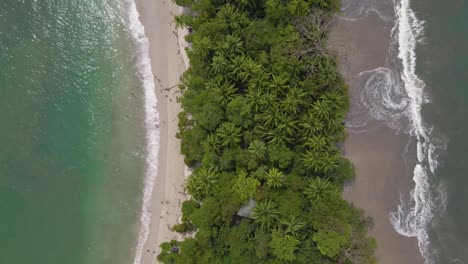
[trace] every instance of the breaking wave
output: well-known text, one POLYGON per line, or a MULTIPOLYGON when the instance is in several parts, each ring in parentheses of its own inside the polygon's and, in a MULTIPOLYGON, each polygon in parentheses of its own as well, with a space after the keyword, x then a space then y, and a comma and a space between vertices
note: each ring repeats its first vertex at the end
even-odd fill
MULTIPOLYGON (((370 120, 375 119, 383 121, 391 128, 403 133, 409 134, 416 144, 416 154, 413 171, 414 189, 408 194, 401 195, 400 204, 396 211, 390 214, 390 220, 396 231, 403 236, 417 237, 420 251, 427 263, 434 263, 436 255, 430 248, 429 227, 437 209, 440 213, 445 207, 445 199, 443 193, 434 180, 434 176, 438 166, 438 153, 445 147, 437 138, 433 132, 433 127, 423 121, 422 106, 429 102, 428 95, 424 92, 425 82, 416 75, 416 46, 421 42, 424 27, 422 21, 418 20, 410 5, 410 0, 394 0, 394 27, 391 32, 392 41, 389 55, 395 64, 394 69, 381 67, 376 69, 361 72, 352 79, 352 86, 362 88, 361 93, 352 94, 348 127, 352 130, 357 130, 367 125, 370 120)), ((369 9, 363 7, 362 3, 371 5, 375 2, 371 0, 363 0, 359 1, 344 1, 344 8, 354 10, 350 17, 360 16, 369 9)))
POLYGON ((413 171, 413 179, 415 186, 411 192, 407 200, 402 199, 400 204, 396 212, 391 213, 391 222, 398 233, 405 236, 412 237, 417 237, 420 250, 427 263, 433 262, 432 254, 429 248, 430 240, 429 241, 428 229, 434 214, 435 205, 431 185, 431 176, 434 174, 437 164, 432 154, 436 148, 431 142, 430 133, 431 129, 428 125, 424 123, 421 112, 422 105, 428 101, 424 93, 425 82, 416 75, 416 47, 419 39, 423 31, 423 23, 419 21, 410 6, 409 0, 402 0, 395 3, 396 24, 392 32, 397 40, 398 46, 398 57, 401 62, 402 68, 400 72, 404 88, 409 99, 408 109, 407 113, 412 125, 409 133, 416 138, 417 161, 413 171))
POLYGON ((142 207, 140 217, 140 227, 134 260, 133 264, 140 264, 144 245, 149 237, 150 230, 151 213, 146 209, 151 207, 151 201, 152 193, 157 176, 158 160, 160 134, 159 127, 159 113, 156 108, 157 104, 157 100, 155 92, 155 85, 152 72, 151 63, 149 56, 149 43, 144 31, 144 28, 139 19, 139 15, 134 0, 125 0, 126 22, 130 36, 136 49, 137 69, 144 92, 145 127, 146 129, 146 167, 144 181, 144 186, 142 198, 142 207))

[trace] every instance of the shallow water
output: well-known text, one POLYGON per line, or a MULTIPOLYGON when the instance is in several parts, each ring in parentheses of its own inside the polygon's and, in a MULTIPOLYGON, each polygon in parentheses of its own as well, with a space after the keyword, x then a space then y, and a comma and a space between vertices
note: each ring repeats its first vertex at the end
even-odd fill
POLYGON ((126 13, 123 4, 117 1, 95 0, 56 1, 52 0, 35 1, 5 0, 0 2, 0 111, 1 115, 0 146, 0 209, 2 213, 0 224, 1 247, 0 263, 78 263, 131 263, 138 232, 146 153, 144 124, 143 93, 137 73, 136 57, 132 52, 132 44, 125 20, 126 13))

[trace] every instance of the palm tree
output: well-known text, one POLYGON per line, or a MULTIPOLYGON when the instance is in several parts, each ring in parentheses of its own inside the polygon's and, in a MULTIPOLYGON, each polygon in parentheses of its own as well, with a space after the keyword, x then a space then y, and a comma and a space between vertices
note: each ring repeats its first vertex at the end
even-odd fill
POLYGON ((291 143, 294 138, 295 134, 297 130, 297 120, 292 116, 288 116, 284 113, 277 111, 271 110, 273 111, 266 111, 262 114, 258 115, 258 119, 261 123, 261 125, 257 125, 258 135, 265 139, 270 143, 279 145, 284 146, 288 143, 291 143))
POLYGON ((236 127, 233 123, 228 122, 224 122, 218 129, 216 133, 219 139, 222 146, 232 146, 239 143, 241 140, 241 128, 236 127))
POLYGON ((333 153, 328 153, 328 154, 323 156, 320 166, 323 173, 327 173, 332 171, 337 167, 338 163, 338 161, 336 153, 331 152, 333 153))
POLYGON ((280 103, 285 112, 294 114, 295 113, 297 112, 298 108, 298 104, 296 100, 291 96, 287 95, 280 103))
MULTIPOLYGON (((275 91, 272 91, 264 93, 263 94, 260 100, 260 103, 263 109, 267 108, 269 107, 273 109, 273 110, 278 108, 277 99, 277 94, 275 91)), ((268 111, 264 111, 266 112, 270 111, 269 109, 268 111)))
POLYGON ((269 73, 268 73, 263 70, 253 75, 251 79, 249 80, 248 84, 248 88, 251 89, 261 89, 265 88, 268 84, 268 81, 269 73))
POLYGON ((266 156, 267 149, 265 143, 262 141, 255 139, 250 144, 248 148, 248 152, 257 160, 261 160, 265 158, 266 156))
POLYGON ((300 106, 304 105, 306 103, 304 99, 306 97, 307 93, 297 87, 290 88, 284 100, 281 103, 282 107, 286 112, 296 114, 298 111, 300 106))
POLYGON ((221 74, 226 72, 226 69, 228 64, 226 59, 221 55, 220 54, 216 54, 213 58, 211 65, 213 67, 211 67, 214 73, 217 74, 221 74))
POLYGON ((193 47, 192 52, 202 60, 205 60, 208 56, 211 50, 211 40, 207 37, 203 37, 201 38, 195 38, 193 41, 193 47))
POLYGON ((272 75, 272 79, 270 84, 269 86, 271 90, 276 91, 274 92, 284 91, 288 88, 289 76, 286 74, 282 74, 278 75, 272 75))
POLYGON ((289 135, 288 130, 285 124, 281 124, 271 129, 267 129, 264 127, 259 127, 266 132, 264 136, 265 139, 268 140, 268 143, 277 145, 281 146, 285 146, 290 143, 292 142, 292 137, 289 135))
POLYGON ((218 83, 213 89, 215 93, 215 98, 223 107, 227 105, 229 102, 233 100, 236 95, 237 89, 235 86, 227 82, 221 82, 223 83, 218 83))
POLYGON ((277 105, 273 105, 270 107, 260 115, 262 123, 263 124, 268 127, 274 127, 279 125, 283 123, 285 115, 282 113, 277 105))
POLYGON ((327 179, 323 179, 318 177, 313 179, 308 182, 308 186, 305 188, 304 193, 308 199, 312 204, 315 204, 319 202, 325 197, 328 196, 335 194, 338 192, 337 188, 333 185, 327 179))
POLYGON ((315 57, 316 61, 314 64, 316 65, 316 72, 319 74, 315 76, 318 84, 323 87, 327 86, 327 84, 333 83, 337 80, 338 76, 338 74, 336 68, 336 63, 334 58, 330 56, 319 56, 315 57))
POLYGON ((313 3, 314 1, 313 5, 319 8, 328 8, 329 4, 329 0, 314 0, 313 3))
POLYGON ((314 170, 315 172, 328 173, 336 168, 338 161, 335 151, 319 152, 308 150, 302 155, 302 160, 306 168, 314 170))
POLYGON ((227 35, 225 40, 226 41, 222 42, 221 46, 226 53, 230 56, 234 56, 235 55, 243 52, 243 42, 240 37, 239 37, 235 35, 227 35))
POLYGON ((255 222, 259 223, 261 227, 266 228, 268 228, 272 226, 277 220, 279 216, 279 212, 277 209, 277 205, 271 200, 267 199, 259 203, 258 202, 253 210, 252 218, 256 221, 255 222))
POLYGON ((329 134, 333 134, 334 131, 341 126, 343 118, 336 116, 332 116, 327 120, 325 122, 325 127, 328 131, 329 134))
POLYGON ((177 28, 181 28, 185 27, 189 24, 193 23, 193 16, 190 14, 180 14, 182 15, 174 16, 175 27, 177 28))
POLYGON ((214 170, 202 167, 194 173, 188 178, 187 185, 187 189, 190 194, 196 199, 202 199, 210 195, 216 187, 218 179, 217 175, 214 170))
POLYGON ((248 56, 243 62, 239 71, 238 76, 242 81, 245 81, 252 78, 256 75, 263 71, 262 66, 250 58, 248 56))
POLYGON ((309 10, 309 4, 303 0, 292 0, 287 4, 287 8, 291 16, 302 16, 306 15, 308 10, 309 10))
POLYGON ((265 174, 266 182, 267 187, 272 188, 279 188, 283 186, 284 179, 284 175, 282 172, 275 168, 272 168, 265 174))
POLYGON ((321 166, 320 163, 320 156, 315 152, 308 150, 302 155, 302 161, 307 169, 311 169, 317 172, 320 171, 321 166))
POLYGON ((290 136, 294 136, 297 130, 297 125, 298 121, 296 119, 293 115, 286 115, 285 113, 283 118, 282 118, 286 133, 290 136))
POLYGON ((207 152, 213 151, 217 153, 219 152, 219 140, 216 135, 212 134, 209 134, 206 139, 202 141, 201 145, 205 150, 207 152))
POLYGON ((330 145, 329 139, 328 138, 321 135, 314 135, 305 142, 305 146, 309 147, 312 151, 317 152, 319 152, 327 150, 330 145))
POLYGON ((310 137, 316 134, 318 134, 322 132, 324 128, 324 124, 313 112, 309 112, 308 114, 303 116, 301 119, 300 125, 302 134, 302 139, 305 141, 310 137))
POLYGON ((333 91, 328 91, 324 93, 320 96, 320 99, 325 100, 331 103, 331 108, 335 110, 338 110, 344 107, 346 102, 346 99, 343 94, 339 92, 336 90, 331 90, 333 91))
POLYGON ((303 66, 303 61, 302 61, 295 57, 288 59, 288 70, 290 71, 291 75, 295 76, 299 74, 300 74, 301 70, 302 69, 304 65, 303 66))
POLYGON ((283 218, 279 220, 286 234, 290 234, 296 237, 300 236, 299 231, 303 229, 305 226, 305 222, 301 217, 296 215, 297 214, 292 214, 287 217, 288 218, 283 218))
POLYGON ((237 80, 237 76, 241 73, 244 62, 245 60, 246 62, 247 58, 243 53, 242 55, 234 57, 229 64, 228 68, 230 72, 231 72, 233 76, 236 76, 236 80, 237 80))
POLYGON ((241 16, 234 6, 227 4, 222 7, 217 14, 217 19, 219 19, 221 23, 223 23, 228 31, 228 32, 232 32, 235 31, 240 28, 241 25, 240 20, 241 16))
POLYGON ((328 100, 317 100, 312 106, 312 112, 321 120, 328 120, 331 115, 332 110, 330 106, 332 106, 331 105, 328 100))
POLYGON ((253 8, 256 6, 256 1, 254 0, 239 0, 236 2, 240 2, 239 3, 242 7, 246 7, 253 8))
POLYGON ((247 90, 246 97, 248 100, 248 104, 254 113, 256 113, 261 109, 262 103, 262 97, 264 93, 263 92, 261 89, 257 89, 256 87, 249 87, 247 90))

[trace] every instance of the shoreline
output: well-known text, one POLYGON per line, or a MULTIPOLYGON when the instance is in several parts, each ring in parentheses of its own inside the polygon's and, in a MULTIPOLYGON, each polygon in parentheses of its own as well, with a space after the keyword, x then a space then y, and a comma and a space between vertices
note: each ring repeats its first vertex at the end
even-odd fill
MULTIPOLYGON (((159 0, 155 1, 145 0, 135 0, 136 5, 149 42, 149 53, 155 81, 155 90, 158 101, 157 107, 160 117, 160 141, 158 175, 153 189, 151 208, 147 208, 151 214, 150 233, 143 249, 140 263, 154 263, 160 251, 159 244, 173 239, 180 240, 184 237, 170 229, 181 221, 181 203, 188 198, 183 187, 189 171, 183 160, 183 156, 180 152, 180 140, 175 137, 178 130, 177 114, 182 110, 177 100, 179 90, 170 88, 179 83, 180 76, 188 66, 188 60, 184 50, 183 29, 176 29, 172 15, 181 13, 182 7, 177 6, 171 1, 159 0)), ((399 194, 410 191, 412 182, 401 156, 408 140, 407 135, 397 134, 381 122, 370 122, 365 128, 365 132, 354 133, 350 132, 344 144, 345 156, 355 164, 358 177, 352 185, 345 187, 343 198, 361 208, 374 219, 374 225, 369 232, 377 241, 376 257, 380 263, 423 263, 415 238, 410 238, 399 235, 390 223, 390 212, 395 211, 399 203, 399 194), (379 154, 375 155, 376 149, 382 149, 379 154)), ((385 39, 373 40, 374 35, 365 32, 376 29, 367 16, 364 20, 358 19, 343 27, 343 21, 337 21, 332 34, 339 34, 339 40, 331 38, 331 42, 343 45, 335 48, 340 57, 345 57, 345 62, 340 65, 342 73, 349 84, 355 75, 362 71, 376 68, 385 64, 386 43, 377 43, 385 39), (368 44, 358 43, 355 38, 368 37, 369 43, 378 44, 372 47, 368 44), (364 25, 356 36, 350 36, 354 30, 364 25)), ((350 96, 355 90, 350 84, 350 96)), ((366 38, 359 41, 366 42, 366 38)))
POLYGON ((182 29, 176 29, 173 20, 173 15, 178 13, 182 10, 171 1, 159 0, 154 1, 146 0, 135 0, 136 6, 139 13, 139 19, 145 30, 145 34, 149 43, 149 53, 155 84, 155 91, 158 102, 157 107, 160 118, 159 124, 160 134, 157 176, 152 193, 151 208, 142 208, 150 213, 149 235, 144 244, 141 257, 141 262, 135 263, 152 264, 156 262, 156 258, 160 251, 159 247, 160 243, 176 239, 180 240, 182 236, 170 229, 181 221, 181 203, 187 199, 184 188, 185 184, 185 179, 189 171, 185 165, 183 156, 180 152, 180 141, 176 136, 178 129, 178 113, 182 110, 177 100, 180 91, 174 86, 178 84, 182 73, 186 70, 188 60, 186 59, 182 29))
MULTIPOLYGON (((397 233, 390 221, 390 213, 396 211, 400 201, 400 194, 407 194, 414 185, 411 169, 407 167, 402 156, 409 139, 407 135, 395 131, 388 127, 384 122, 372 120, 370 116, 362 123, 362 116, 360 116, 359 124, 366 124, 357 131, 348 128, 348 135, 344 143, 345 156, 352 161, 356 169, 356 180, 350 185, 345 187, 343 197, 358 207, 363 209, 365 213, 373 218, 373 226, 368 233, 375 238, 377 242, 376 256, 379 263, 424 263, 418 247, 418 240, 414 237, 405 237, 397 233)), ((340 63, 340 70, 349 85, 349 92, 352 110, 354 98, 360 99, 360 87, 353 82, 355 76, 361 72, 387 66, 387 52, 389 48, 391 26, 379 20, 378 16, 372 12, 361 18, 353 20, 337 19, 330 38, 331 48, 337 53, 340 63)), ((360 115, 367 115, 362 111, 360 115)))
MULTIPOLYGON (((215 138, 214 146, 218 137, 222 140, 220 149, 223 153, 223 160, 207 160, 214 165, 220 164, 220 171, 214 170, 208 165, 204 164, 197 170, 188 183, 189 193, 202 202, 206 198, 207 203, 201 202, 193 207, 193 223, 201 234, 206 234, 219 226, 224 227, 223 232, 218 233, 212 232, 214 243, 217 238, 220 244, 226 239, 225 235, 234 236, 230 246, 234 247, 232 258, 237 262, 241 256, 244 263, 249 263, 253 260, 283 260, 290 262, 296 259, 295 251, 303 255, 296 258, 305 262, 312 257, 317 260, 333 260, 356 259, 365 262, 373 262, 374 258, 373 254, 374 248, 371 240, 366 237, 364 227, 355 221, 364 221, 363 216, 340 197, 335 195, 335 181, 326 179, 322 180, 317 176, 306 186, 296 186, 292 183, 288 183, 286 179, 287 175, 282 173, 283 169, 288 173, 295 168, 306 168, 326 174, 335 168, 347 169, 347 163, 340 163, 333 148, 327 144, 320 146, 309 146, 309 138, 316 139, 320 137, 317 132, 326 134, 330 131, 329 139, 333 141, 339 141, 338 133, 344 136, 343 126, 337 122, 328 122, 332 119, 342 120, 345 113, 346 102, 342 99, 346 92, 345 88, 333 72, 325 81, 317 84, 323 86, 332 83, 338 85, 335 90, 325 90, 320 100, 311 93, 307 93, 306 84, 301 84, 298 89, 290 93, 289 88, 293 87, 294 81, 276 79, 275 67, 269 68, 261 58, 253 57, 244 63, 245 50, 251 49, 247 44, 243 44, 241 38, 235 39, 237 48, 230 56, 240 56, 242 65, 247 67, 248 75, 236 73, 236 71, 227 72, 229 68, 215 74, 210 74, 204 81, 209 82, 211 77, 215 80, 221 73, 232 77, 234 81, 227 81, 220 85, 221 89, 236 89, 240 84, 234 84, 235 80, 246 82, 257 81, 252 72, 248 73, 252 66, 266 74, 270 71, 273 76, 271 82, 284 94, 294 97, 296 92, 315 103, 307 105, 306 100, 294 102, 289 109, 280 112, 283 114, 290 114, 297 119, 305 116, 296 111, 302 105, 306 105, 303 113, 310 113, 311 109, 324 109, 319 113, 308 114, 307 117, 319 122, 327 122, 326 126, 312 130, 303 130, 301 135, 280 137, 270 138, 268 134, 262 135, 253 135, 249 138, 241 139, 243 129, 246 132, 257 128, 261 129, 258 121, 251 116, 246 118, 246 124, 239 120, 218 120, 211 126, 206 128, 196 122, 192 127, 182 127, 182 136, 186 140, 190 137, 191 129, 195 127, 194 131, 199 128, 208 135, 216 132, 216 138, 207 135, 207 140, 215 138), (265 207, 275 210, 278 205, 278 213, 272 213, 282 217, 280 222, 276 218, 268 220, 280 229, 272 229, 271 240, 262 233, 256 232, 260 229, 251 229, 251 235, 255 235, 258 242, 263 245, 256 249, 262 255, 248 256, 248 250, 253 249, 254 245, 243 248, 237 248, 237 243, 243 243, 251 242, 237 237, 237 233, 247 226, 259 225, 264 227, 265 221, 255 213, 265 207), (243 205, 246 200, 252 197, 259 201, 254 210, 253 221, 248 219, 236 220, 236 224, 239 224, 239 229, 232 225, 232 221, 236 213, 236 209, 243 205), (313 226, 307 228, 300 215, 316 211, 312 220, 313 226), (218 181, 231 184, 233 189, 226 192, 220 191, 218 196, 216 185, 218 181), (296 238, 296 231, 308 228, 317 232, 310 232, 308 237, 296 238), (283 152, 291 153, 291 157, 287 161, 278 160, 277 153, 283 152), (286 253, 278 249, 286 246, 284 241, 278 239, 284 235, 291 244, 286 253), (332 229, 338 237, 336 241, 331 241, 324 237, 332 229), (306 245, 317 245, 317 252, 320 251, 320 256, 311 255, 311 250, 306 245), (232 164, 236 164, 236 169, 245 168, 245 173, 231 174, 233 168, 232 164), (248 184, 254 187, 244 192, 239 190, 239 186, 248 184), (328 99, 336 104, 336 108, 322 108, 322 104, 328 107, 328 99), (332 156, 327 156, 315 163, 318 152, 332 156), (274 190, 283 187, 290 187, 292 192, 280 192, 274 190), (198 188, 197 180, 210 181, 207 185, 198 188), (335 242, 342 246, 350 246, 346 249, 332 246, 329 251, 330 244, 335 242), (300 151, 304 150, 299 146, 305 146, 307 157, 299 156, 300 151), (335 205, 337 210, 331 213, 328 203, 335 205), (297 206, 290 209, 290 201, 298 201, 297 206), (314 188, 324 188, 324 193, 315 193, 314 188), (215 217, 216 213, 223 217, 218 223, 215 217), (276 245, 267 249, 263 248, 267 243, 276 245), (257 175, 249 174, 258 166, 257 175), (263 193, 256 188, 260 185, 265 188, 263 193), (296 226, 289 231, 284 225, 296 226), (266 180, 259 180, 256 178, 263 178, 262 173, 266 174, 266 180), (292 164, 292 160, 299 161, 301 165, 292 164), (268 192, 271 192, 273 200, 268 199, 268 192), (294 192, 303 191, 307 197, 294 192), (245 251, 246 255, 240 255, 238 250, 245 251), (284 197, 273 197, 279 193, 284 197), (267 150, 268 143, 273 147, 267 150), (310 206, 316 202, 319 206, 310 206), (307 241, 307 244, 301 244, 301 241, 307 241), (269 155, 268 159, 260 157, 269 155), (246 158, 254 161, 248 163, 246 158), (351 233, 346 232, 348 226, 351 233), (229 208, 224 212, 223 207, 229 208), (365 250, 364 254, 358 250, 365 250), (331 220, 336 217, 336 222, 331 220), (267 170, 268 166, 272 167, 267 170), (331 113, 335 111, 339 113, 331 113)), ((164 199, 170 196, 168 189, 168 181, 175 182, 173 174, 162 175, 171 171, 167 156, 172 154, 170 146, 164 145, 164 137, 171 141, 171 123, 176 120, 171 120, 171 111, 176 112, 180 111, 180 107, 177 103, 175 111, 170 106, 173 101, 166 99, 157 106, 160 111, 162 124, 161 129, 161 148, 159 174, 155 189, 154 202, 152 208, 154 216, 161 216, 157 219, 153 219, 151 231, 152 235, 146 244, 145 248, 149 254, 144 255, 144 263, 150 262, 159 251, 156 247, 159 243, 173 239, 181 240, 181 236, 166 230, 172 226, 168 223, 176 224, 180 216, 174 211, 169 215, 169 204, 174 203, 175 199, 164 199), (176 215, 175 221, 161 220, 176 215), (163 128, 164 120, 168 121, 168 128, 163 128), (164 190, 157 187, 164 186, 164 190), (167 236, 163 237, 165 232, 167 236)), ((169 43, 171 39, 175 42, 180 41, 178 32, 174 30, 167 13, 174 14, 170 4, 166 7, 166 2, 162 1, 157 4, 140 1, 140 7, 143 24, 147 24, 146 34, 150 42, 150 53, 155 51, 156 55, 150 54, 154 71, 154 75, 160 85, 158 94, 167 98, 171 94, 170 83, 171 76, 164 75, 174 73, 171 69, 175 63, 174 59, 184 62, 178 50, 178 56, 170 58, 170 51, 175 50, 172 43, 172 50, 169 43), (157 29, 149 28, 147 23, 155 24, 157 29), (169 95, 164 95, 164 90, 168 91, 169 95), (163 76, 168 78, 164 84, 163 76), (156 4, 160 12, 156 12, 156 4), (150 19, 154 14, 157 18, 150 19), (175 37, 171 36, 170 30, 175 37)), ((184 94, 187 103, 188 115, 192 114, 189 105, 194 105, 210 110, 204 114, 208 118, 216 111, 223 110, 223 106, 233 110, 238 110, 239 105, 231 102, 243 104, 243 108, 250 107, 247 102, 242 100, 243 93, 235 99, 229 98, 207 103, 206 100, 202 102, 191 102, 189 96, 194 94, 184 94), (239 99, 239 102, 233 101, 239 99)), ((166 246, 161 261, 168 263, 172 262, 173 258, 186 260, 199 257, 199 253, 195 254, 183 247, 191 241, 186 241, 176 245, 183 250, 179 251, 166 246)), ((207 67, 211 69, 211 62, 205 59, 207 55, 194 48, 194 60, 200 59, 191 67, 207 67)), ((299 80, 312 81, 311 75, 285 67, 281 70, 299 80)), ((212 256, 212 260, 224 260, 225 252, 217 257, 214 248, 208 247, 204 248, 200 247, 196 249, 201 255, 212 256)), ((258 17, 245 13, 246 22, 234 30, 245 30, 249 25, 254 26, 258 17)), ((291 31, 288 37, 277 34, 279 44, 272 44, 272 49, 276 47, 287 53, 286 47, 281 47, 281 43, 286 43, 288 38, 297 36, 291 31)), ((184 144, 184 152, 188 161, 193 162, 199 161, 204 154, 187 152, 184 144)), ((270 55, 271 63, 293 63, 288 56, 281 56, 277 57, 270 55)), ((219 3, 220 11, 212 10, 206 12, 212 17, 226 11, 232 10, 230 6, 223 6, 223 3, 219 3)), ((310 60, 303 59, 304 63, 309 67, 330 65, 328 60, 320 61, 315 64, 310 60)), ((277 110, 275 106, 268 105, 261 109, 251 110, 262 114, 262 111, 266 113, 277 110)), ((220 39, 226 36, 225 31, 219 30, 217 32, 207 33, 207 35, 213 34, 213 39, 220 39)), ((268 41, 260 40, 261 45, 251 48, 259 52, 264 52, 263 46, 269 46, 268 41)), ((189 147, 205 147, 199 136, 189 147)), ((281 97, 276 97, 274 93, 270 93, 271 104, 276 103, 281 104, 281 97)), ((283 127, 275 121, 269 124, 268 128, 277 131, 283 127)), ((300 36, 296 43, 299 45, 308 43, 307 37, 300 36)), ((216 48, 205 43, 201 43, 194 40, 194 45, 208 46, 209 50, 216 48)), ((302 14, 287 12, 283 8, 284 14, 294 18, 302 14)), ((249 87, 250 91, 259 92, 266 92, 256 86, 249 87)), ((311 177, 304 169, 295 176, 311 177)), ((236 59, 230 57, 225 59, 234 66, 236 59)), ((316 10, 322 9, 330 14, 334 11, 318 6, 316 10)), ((171 193, 175 193, 175 189, 180 186, 169 186, 171 193)), ((193 12, 205 12, 201 6, 193 12)), ((204 34, 196 34, 203 31, 197 31, 194 35, 194 39, 204 34)), ((178 199, 179 205, 171 208, 179 209, 182 201, 178 199)), ((254 30, 256 34, 262 34, 262 29, 254 30)), ((338 176, 336 183, 343 184, 338 176)), ((198 259, 206 261, 207 257, 202 257, 198 259)), ((314 41, 320 41, 318 34, 314 41)), ((208 93, 203 95, 207 97, 213 96, 208 93)), ((227 35, 225 40, 231 42, 227 38, 233 35, 227 35)), ((249 35, 241 37, 249 40, 249 35)), ((312 58, 314 54, 308 54, 308 58, 312 58)), ((176 177, 185 176, 182 172, 176 177)), ((182 157, 176 150, 177 157, 182 157)), ((347 175, 343 175, 341 179, 345 179, 347 175)), ((189 215, 187 221, 192 221, 189 215)), ((315 18, 312 13, 310 19, 315 18)), ((200 71, 195 68, 194 73, 200 71)), ((286 3, 280 4, 286 7, 286 3)), ((206 91, 211 87, 205 87, 206 91)), ((180 142, 176 145, 180 148, 180 142)), ((268 22, 266 17, 264 22, 268 22)), ((285 30, 288 25, 284 25, 285 30)), ((229 56, 225 54, 219 56, 229 56)), ((295 179, 292 174, 291 179, 295 179)))

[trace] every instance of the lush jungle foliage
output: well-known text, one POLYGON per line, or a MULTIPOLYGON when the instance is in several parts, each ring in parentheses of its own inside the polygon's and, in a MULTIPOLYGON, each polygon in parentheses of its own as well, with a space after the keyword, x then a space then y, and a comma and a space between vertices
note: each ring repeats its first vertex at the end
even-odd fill
POLYGON ((342 157, 337 145, 345 136, 343 120, 348 104, 346 86, 338 73, 334 58, 327 53, 325 46, 327 25, 338 6, 337 0, 178 0, 178 4, 191 11, 175 18, 178 25, 191 28, 193 33, 185 38, 193 45, 188 51, 191 65, 182 78, 181 88, 184 94, 180 99, 184 110, 179 117, 180 135, 186 163, 195 170, 187 183, 187 190, 192 198, 183 204, 183 223, 174 227, 177 232, 196 232, 194 238, 161 244, 162 252, 157 258, 163 263, 200 264, 234 263, 374 263, 375 241, 366 235, 369 221, 361 212, 342 199, 340 194, 344 182, 354 177, 352 164, 342 157), (250 202, 255 205, 246 214, 238 215, 239 210, 250 202))

